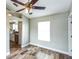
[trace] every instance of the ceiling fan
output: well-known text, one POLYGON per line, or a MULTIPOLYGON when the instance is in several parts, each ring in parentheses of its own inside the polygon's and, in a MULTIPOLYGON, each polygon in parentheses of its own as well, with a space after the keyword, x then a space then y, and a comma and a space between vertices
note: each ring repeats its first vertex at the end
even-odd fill
POLYGON ((47 7, 37 6, 32 6, 39 0, 31 0, 31 2, 28 0, 27 4, 26 2, 25 4, 17 0, 10 0, 21 5, 25 7, 21 9, 16 11, 17 12, 19 12, 23 10, 27 9, 29 14, 32 14, 32 12, 29 12, 33 9, 43 10, 47 7))

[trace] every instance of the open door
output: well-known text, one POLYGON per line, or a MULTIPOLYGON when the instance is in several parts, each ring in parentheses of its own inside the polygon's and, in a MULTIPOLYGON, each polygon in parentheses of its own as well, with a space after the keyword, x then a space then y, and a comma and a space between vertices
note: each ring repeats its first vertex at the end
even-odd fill
POLYGON ((22 34, 22 23, 23 22, 19 21, 17 23, 13 22, 10 22, 10 52, 13 53, 16 51, 21 48, 21 44, 22 34))

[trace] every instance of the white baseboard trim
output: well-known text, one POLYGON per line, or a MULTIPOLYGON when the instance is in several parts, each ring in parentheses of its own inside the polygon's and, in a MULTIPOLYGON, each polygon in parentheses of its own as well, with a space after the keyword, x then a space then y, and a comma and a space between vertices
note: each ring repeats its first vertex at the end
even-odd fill
POLYGON ((23 48, 29 45, 29 43, 25 44, 21 46, 23 48))
POLYGON ((10 52, 8 52, 7 51, 6 56, 9 56, 10 54, 10 52))
POLYGON ((67 52, 66 52, 59 50, 51 48, 41 45, 33 43, 29 43, 36 46, 38 46, 44 48, 49 49, 53 51, 54 51, 65 54, 71 56, 73 56, 67 52))

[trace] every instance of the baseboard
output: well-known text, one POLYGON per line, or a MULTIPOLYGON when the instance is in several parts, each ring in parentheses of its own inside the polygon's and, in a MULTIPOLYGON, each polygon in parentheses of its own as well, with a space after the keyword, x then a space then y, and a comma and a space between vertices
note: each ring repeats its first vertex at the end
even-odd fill
POLYGON ((30 44, 28 43, 23 45, 22 44, 22 48, 28 46, 30 44))
POLYGON ((51 48, 41 45, 33 43, 29 43, 36 46, 38 46, 44 48, 49 49, 53 51, 54 51, 65 54, 71 56, 73 56, 67 52, 66 52, 59 50, 51 48))
POLYGON ((9 56, 10 54, 10 52, 8 52, 7 51, 6 56, 9 56))

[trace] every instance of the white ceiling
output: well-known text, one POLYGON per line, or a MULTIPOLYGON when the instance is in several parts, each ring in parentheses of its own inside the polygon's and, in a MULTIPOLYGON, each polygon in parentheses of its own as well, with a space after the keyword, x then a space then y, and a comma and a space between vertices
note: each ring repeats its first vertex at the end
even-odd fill
MULTIPOLYGON (((71 6, 72 0, 40 0, 34 5, 39 6, 45 6, 47 8, 44 10, 37 10, 33 9, 33 14, 31 15, 25 13, 25 10, 24 10, 19 13, 23 13, 25 16, 30 17, 37 17, 44 16, 57 13, 64 12, 68 11, 69 10, 71 6)), ((9 0, 6 1, 7 7, 7 8, 11 10, 11 11, 15 11, 20 9, 24 7, 18 4, 20 6, 17 7, 12 4, 13 2, 9 0)), ((22 2, 24 3, 27 3, 28 0, 17 0, 22 2)))

